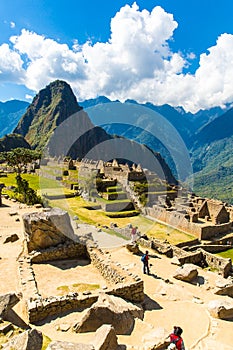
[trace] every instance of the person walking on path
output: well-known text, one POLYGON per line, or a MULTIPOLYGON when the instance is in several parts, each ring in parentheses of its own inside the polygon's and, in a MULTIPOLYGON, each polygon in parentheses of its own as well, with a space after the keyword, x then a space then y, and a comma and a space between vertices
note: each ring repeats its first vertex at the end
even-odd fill
POLYGON ((143 255, 141 259, 141 260, 143 263, 143 273, 146 274, 147 272, 148 276, 150 274, 149 267, 149 257, 148 253, 150 252, 146 251, 145 255, 144 253, 143 255))
POLYGON ((137 226, 133 227, 132 226, 131 233, 131 240, 133 244, 136 240, 137 238, 137 226))
POLYGON ((170 343, 171 341, 170 347, 167 348, 170 349, 174 349, 181 350, 185 350, 184 342, 181 336, 181 335, 183 332, 182 328, 178 326, 174 326, 173 332, 170 335, 170 343), (174 346, 176 347, 172 347, 172 344, 176 345, 174 346))

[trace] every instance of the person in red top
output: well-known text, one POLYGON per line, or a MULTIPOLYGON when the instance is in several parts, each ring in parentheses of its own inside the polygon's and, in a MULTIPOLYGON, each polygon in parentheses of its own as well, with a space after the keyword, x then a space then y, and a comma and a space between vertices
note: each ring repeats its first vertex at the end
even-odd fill
POLYGON ((143 271, 144 275, 146 272, 149 276, 150 273, 149 268, 149 254, 148 256, 149 252, 147 250, 146 252, 143 256, 143 260, 142 258, 143 264, 143 271))
POLYGON ((175 344, 176 345, 176 349, 181 350, 185 350, 184 342, 181 336, 181 335, 183 331, 180 326, 174 326, 174 330, 173 331, 170 335, 170 342, 175 344))

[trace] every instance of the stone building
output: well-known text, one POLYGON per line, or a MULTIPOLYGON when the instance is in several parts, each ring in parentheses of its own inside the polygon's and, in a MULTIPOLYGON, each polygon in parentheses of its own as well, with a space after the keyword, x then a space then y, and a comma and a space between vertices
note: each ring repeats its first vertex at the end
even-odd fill
POLYGON ((229 213, 223 203, 219 201, 206 199, 202 205, 199 210, 199 217, 202 218, 206 218, 215 224, 221 224, 229 222, 229 213))
POLYGON ((185 197, 179 197, 172 201, 170 207, 166 207, 160 203, 154 204, 152 207, 146 208, 146 214, 177 228, 194 235, 201 240, 206 240, 229 233, 232 229, 232 222, 230 218, 229 209, 220 201, 208 199, 203 200, 199 197, 191 196, 185 197))

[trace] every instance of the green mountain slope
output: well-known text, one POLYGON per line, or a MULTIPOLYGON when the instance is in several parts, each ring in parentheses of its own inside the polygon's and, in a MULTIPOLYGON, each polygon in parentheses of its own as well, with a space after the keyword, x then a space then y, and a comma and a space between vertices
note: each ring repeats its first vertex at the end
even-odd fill
POLYGON ((196 138, 192 152, 193 167, 195 175, 194 176, 194 191, 200 195, 223 200, 233 204, 233 155, 232 151, 233 147, 233 109, 231 109, 207 125, 198 133, 196 138))
POLYGON ((78 104, 76 98, 73 93, 70 86, 66 82, 62 81, 56 80, 41 90, 35 97, 25 113, 22 117, 14 131, 16 133, 23 135, 33 148, 42 149, 50 137, 55 128, 59 125, 71 115, 83 109, 78 104))
POLYGON ((0 139, 0 152, 7 151, 9 151, 16 148, 26 148, 30 149, 31 148, 27 141, 24 139, 22 135, 14 134, 8 134, 1 138, 0 139))

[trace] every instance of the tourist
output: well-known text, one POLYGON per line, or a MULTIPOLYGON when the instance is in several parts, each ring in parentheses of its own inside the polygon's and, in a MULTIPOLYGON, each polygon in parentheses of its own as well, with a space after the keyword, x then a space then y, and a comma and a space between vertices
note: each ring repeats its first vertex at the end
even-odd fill
POLYGON ((185 350, 185 348, 183 340, 181 336, 181 335, 183 331, 180 326, 174 326, 173 332, 170 335, 170 343, 171 341, 170 347, 167 349, 172 349, 185 350), (171 344, 175 344, 176 347, 174 349, 171 344))
POLYGON ((147 272, 148 276, 150 274, 149 267, 149 258, 148 251, 146 251, 146 253, 142 256, 141 260, 143 263, 143 273, 146 274, 147 272))
POLYGON ((136 240, 137 238, 137 226, 133 227, 132 225, 131 234, 131 240, 133 244, 136 240))

